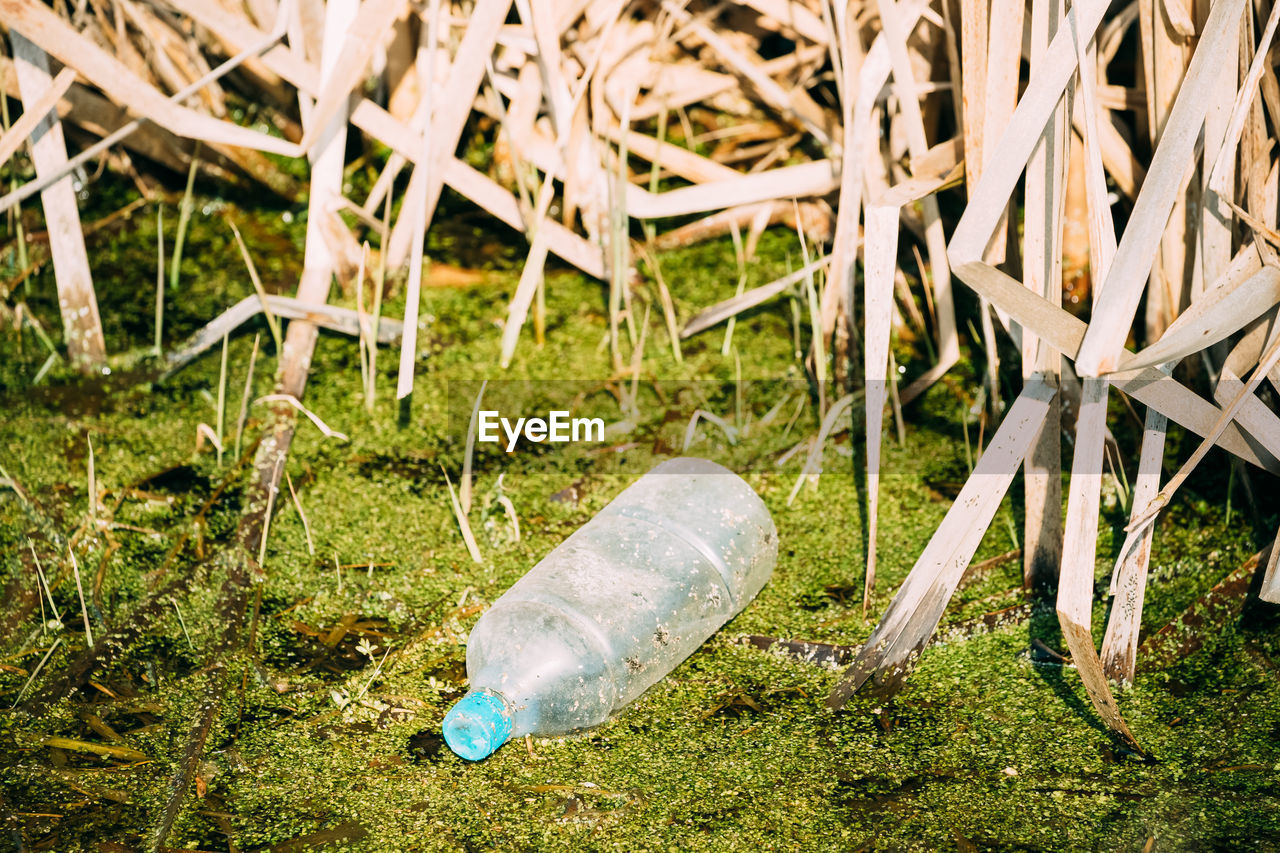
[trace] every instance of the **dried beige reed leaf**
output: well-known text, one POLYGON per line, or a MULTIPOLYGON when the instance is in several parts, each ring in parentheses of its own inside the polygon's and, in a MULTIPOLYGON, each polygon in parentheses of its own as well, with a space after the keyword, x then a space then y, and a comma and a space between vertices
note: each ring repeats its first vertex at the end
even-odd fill
POLYGON ((1238 25, 1245 0, 1223 0, 1214 4, 1154 154, 1148 174, 1137 199, 1096 305, 1092 321, 1076 358, 1076 371, 1083 376, 1097 376, 1117 369, 1122 358, 1125 341, 1184 175, 1186 174, 1216 80, 1217 64, 1229 41, 1238 39, 1238 25))
POLYGON ((1280 605, 1280 534, 1278 534, 1276 543, 1272 545, 1269 557, 1265 568, 1262 582, 1258 591, 1258 596, 1261 600, 1280 605))
POLYGON ((1280 269, 1262 266, 1254 245, 1248 245, 1239 254, 1244 257, 1244 263, 1233 263, 1224 273, 1221 280, 1195 300, 1169 327, 1159 341, 1124 362, 1128 370, 1176 361, 1203 350, 1235 333, 1280 303, 1280 269))
POLYGON ((476 540, 470 526, 467 514, 463 510, 447 472, 442 465, 441 470, 444 475, 453 511, 465 544, 473 561, 478 564, 483 564, 483 559, 476 540))
MULTIPOLYGON (((1226 406, 1237 397, 1244 382, 1242 378, 1258 361, 1274 332, 1275 324, 1273 316, 1259 321, 1243 336, 1224 361, 1220 369, 1218 381, 1214 388, 1214 399, 1221 406, 1226 406)), ((1235 418, 1250 434, 1268 436, 1273 440, 1280 440, 1280 417, 1258 397, 1251 394, 1244 397, 1235 418)), ((1280 378, 1280 371, 1273 369, 1269 375, 1274 386, 1280 378)))
POLYGON ((329 438, 333 438, 343 441, 349 441, 349 437, 345 434, 331 428, 317 415, 300 402, 296 396, 289 394, 269 394, 258 398, 252 402, 255 404, 260 403, 277 402, 287 404, 295 410, 305 416, 319 429, 322 434, 329 438))
MULTIPOLYGON (((441 6, 440 0, 432 0, 428 7, 426 26, 426 50, 419 49, 416 71, 420 81, 421 95, 416 115, 423 130, 419 157, 416 161, 399 218, 389 236, 388 245, 383 246, 383 261, 394 268, 402 267, 407 254, 409 269, 403 317, 405 334, 402 339, 398 369, 396 399, 403 400, 413 392, 417 353, 417 330, 424 265, 426 235, 436 202, 431 198, 434 191, 437 199, 436 178, 431 172, 435 160, 434 147, 437 132, 449 132, 449 127, 436 127, 435 71, 438 47, 441 6)), ((459 58, 451 70, 461 75, 470 70, 460 48, 459 58)), ((468 27, 468 39, 484 39, 489 33, 478 26, 468 27)), ((492 41, 484 49, 492 51, 492 41)))
POLYGON ((878 691, 894 691, 908 673, 935 630, 941 615, 986 532, 1058 390, 1040 382, 1030 382, 1020 393, 958 496, 864 646, 827 699, 828 708, 841 708, 855 692, 870 679, 878 691))
POLYGON ((1270 55, 1270 49, 1280 18, 1280 3, 1273 5, 1270 12, 1254 58, 1237 93, 1222 141, 1207 184, 1208 189, 1212 194, 1206 200, 1212 205, 1214 196, 1224 196, 1229 199, 1233 197, 1233 189, 1227 185, 1248 114, 1255 102, 1266 65, 1266 57, 1270 55))
MULTIPOLYGON (((539 194, 533 218, 533 233, 529 252, 515 291, 508 305, 508 313, 503 331, 499 363, 504 368, 508 367, 514 355, 520 332, 542 279, 549 246, 548 213, 554 192, 553 169, 547 169, 539 194)), ((555 85, 555 81, 564 82, 560 69, 545 61, 541 69, 544 78, 551 87, 551 99, 557 126, 556 148, 560 153, 561 163, 572 162, 571 150, 576 146, 573 137, 576 131, 570 117, 576 113, 599 65, 599 61, 623 0, 610 0, 616 5, 615 14, 607 19, 606 30, 602 35, 577 87, 572 93, 562 86, 555 85)), ((550 10, 543 4, 533 5, 521 2, 522 11, 531 18, 530 24, 537 32, 544 29, 550 10)), ((570 198, 569 177, 565 175, 565 200, 570 198)), ((542 32, 546 44, 551 38, 550 34, 542 32)), ((581 137, 576 140, 577 144, 588 144, 581 137)), ((555 50, 558 55, 558 37, 555 50)), ((604 264, 606 272, 610 265, 604 264)))
POLYGON ((74 68, 63 68, 40 97, 24 104, 23 114, 9 129, 0 140, 0 164, 5 164, 31 136, 40 124, 58 104, 72 84, 76 81, 77 73, 74 68))
MULTIPOLYGON (((305 303, 291 297, 264 293, 244 298, 205 326, 180 347, 166 357, 166 369, 164 377, 170 376, 191 362, 252 318, 268 310, 272 317, 304 321, 328 330, 353 337, 359 337, 361 325, 358 311, 328 304, 305 303)), ((381 319, 378 325, 376 341, 382 344, 393 344, 401 338, 402 328, 399 320, 381 319)))
MULTIPOLYGON (((916 88, 907 47, 907 35, 916 25, 918 8, 890 0, 880 0, 879 7, 894 80, 898 87, 912 96, 898 98, 911 157, 924 157, 929 150, 918 100, 914 95, 916 88)), ((925 229, 925 241, 928 252, 939 338, 938 366, 927 374, 932 380, 959 360, 959 344, 951 286, 951 269, 940 211, 936 198, 927 197, 922 201, 925 229)))
MULTIPOLYGON (((88 130, 104 137, 97 143, 93 144, 66 162, 59 171, 33 180, 0 198, 0 211, 6 210, 47 187, 121 142, 145 155, 178 171, 186 171, 190 162, 175 156, 175 149, 180 149, 182 140, 144 118, 129 118, 128 111, 76 85, 68 91, 66 100, 76 121, 88 130)), ((283 29, 278 27, 169 99, 172 104, 179 104, 205 86, 218 80, 277 43, 283 34, 283 29)), ((214 146, 216 150, 235 162, 253 177, 261 179, 269 186, 277 184, 270 170, 255 169, 245 155, 255 153, 245 150, 214 146)))
MULTIPOLYGON (((997 140, 1003 131, 1016 106, 1022 59, 1022 39, 1009 38, 1008 34, 1022 31, 1026 4, 1024 0, 994 0, 990 6, 988 49, 977 54, 980 63, 985 55, 985 89, 982 95, 982 109, 978 114, 970 114, 969 121, 983 121, 980 140, 997 140)), ((997 227, 992 243, 988 248, 989 258, 994 264, 1005 260, 1007 229, 1007 208, 1005 217, 997 227)), ((994 147, 981 149, 981 168, 986 169, 994 147)), ((978 173, 972 177, 977 181, 978 173)))
POLYGON ((739 296, 732 297, 705 309, 689 321, 681 331, 680 338, 686 339, 784 293, 828 265, 830 261, 829 255, 815 260, 795 271, 774 281, 748 290, 739 296))
MULTIPOLYGON (((342 194, 348 122, 346 111, 342 110, 327 122, 320 132, 311 154, 311 174, 307 225, 304 249, 304 263, 297 290, 297 298, 301 303, 321 305, 327 302, 338 263, 326 234, 326 223, 332 214, 333 199, 342 194)), ((305 321, 289 323, 280 355, 279 389, 283 395, 300 398, 304 391, 318 334, 317 327, 305 321)), ((322 88, 337 64, 346 32, 354 22, 359 11, 359 0, 330 0, 325 7, 321 68, 322 88)))
POLYGON ((303 152, 310 152, 322 135, 326 126, 345 108, 351 92, 361 81, 366 69, 390 28, 406 11, 407 0, 368 0, 362 6, 353 26, 347 31, 338 56, 325 78, 323 91, 311 112, 308 125, 298 146, 303 152))
MULTIPOLYGON (((1247 382, 1240 387, 1230 403, 1223 408, 1218 418, 1202 442, 1155 498, 1147 512, 1130 522, 1126 528, 1131 538, 1140 532, 1142 528, 1153 523, 1157 515, 1170 501, 1172 496, 1220 439, 1223 432, 1233 421, 1244 404, 1253 394, 1261 380, 1280 364, 1280 329, 1268 341, 1266 353, 1247 382)), ((1126 543, 1125 548, 1131 547, 1126 543)))
POLYGON ((0 2, 0 22, 13 31, 20 32, 29 40, 97 86, 114 102, 183 136, 201 141, 249 148, 287 156, 298 156, 299 148, 287 141, 219 120, 195 110, 179 106, 138 77, 117 59, 73 28, 49 8, 39 3, 0 2))
MULTIPOLYGON (((1091 701, 1104 723, 1134 749, 1141 750, 1115 702, 1092 638, 1091 625, 1103 464, 1107 440, 1106 415, 1111 384, 1108 379, 1084 378, 1077 422, 1056 606, 1063 635, 1091 701)), ((1085 108, 1084 145, 1086 191, 1089 211, 1090 265, 1099 282, 1106 282, 1117 253, 1117 243, 1107 195, 1097 130, 1095 41, 1074 40, 1079 79, 1078 92, 1085 108)))

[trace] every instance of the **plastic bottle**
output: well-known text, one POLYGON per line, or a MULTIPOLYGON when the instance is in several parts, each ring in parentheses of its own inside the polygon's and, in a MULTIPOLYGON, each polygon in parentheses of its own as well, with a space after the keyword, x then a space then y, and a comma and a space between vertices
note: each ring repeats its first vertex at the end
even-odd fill
POLYGON ((632 485, 522 577, 478 621, 468 638, 467 665, 471 691, 448 712, 443 723, 444 738, 456 754, 473 761, 487 757, 510 738, 526 734, 553 735, 597 725, 666 675, 751 600, 770 578, 777 556, 777 530, 765 505, 745 481, 717 463, 687 457, 665 461, 632 485))

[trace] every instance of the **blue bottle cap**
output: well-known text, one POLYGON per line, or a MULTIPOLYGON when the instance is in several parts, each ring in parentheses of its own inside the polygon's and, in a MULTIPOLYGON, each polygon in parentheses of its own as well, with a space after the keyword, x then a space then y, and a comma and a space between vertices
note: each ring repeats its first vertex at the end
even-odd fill
POLYGON ((442 724, 444 738, 449 747, 459 756, 470 761, 476 761, 486 758, 498 749, 510 736, 512 728, 511 715, 501 697, 488 692, 474 691, 469 693, 453 706, 446 715, 442 724))

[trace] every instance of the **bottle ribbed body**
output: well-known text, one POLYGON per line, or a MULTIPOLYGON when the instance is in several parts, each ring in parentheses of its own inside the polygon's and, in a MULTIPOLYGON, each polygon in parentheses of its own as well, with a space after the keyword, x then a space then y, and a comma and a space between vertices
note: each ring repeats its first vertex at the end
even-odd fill
POLYGON ((513 735, 562 733, 599 724, 667 674, 755 596, 770 576, 777 556, 777 532, 765 505, 746 483, 727 469, 703 459, 682 458, 664 462, 635 483, 534 567, 483 615, 469 636, 467 660, 471 689, 499 695, 510 711, 513 735))

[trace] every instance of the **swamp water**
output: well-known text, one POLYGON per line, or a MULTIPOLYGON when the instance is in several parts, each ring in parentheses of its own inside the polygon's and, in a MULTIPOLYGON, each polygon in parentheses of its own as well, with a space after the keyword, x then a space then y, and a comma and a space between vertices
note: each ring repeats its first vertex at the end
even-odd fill
MULTIPOLYGON (((973 619, 1019 605, 1020 561, 998 561, 959 591, 943 620, 963 637, 928 649, 904 692, 887 702, 860 696, 834 716, 822 707, 838 672, 739 641, 755 634, 847 646, 863 641, 874 623, 861 617, 862 511, 849 436, 829 442, 823 478, 787 504, 801 458, 778 468, 775 460, 817 428, 812 405, 729 440, 705 421, 690 452, 713 456, 741 473, 775 517, 781 549, 773 579, 739 617, 616 718, 579 736, 516 741, 478 765, 456 758, 438 736, 445 711, 465 693, 466 632, 500 594, 646 469, 680 450, 693 409, 762 419, 775 400, 735 394, 733 379, 801 382, 785 300, 741 318, 733 337, 740 364, 721 356, 722 326, 688 341, 676 364, 654 305, 643 364, 646 377, 692 383, 688 397, 671 398, 640 382, 632 433, 609 437, 607 453, 478 453, 471 521, 484 562, 473 563, 459 534, 440 464, 456 478, 458 450, 445 416, 450 383, 484 378, 563 379, 566 364, 593 390, 587 404, 620 421, 602 288, 567 272, 548 277, 548 341, 538 348, 527 329, 509 377, 493 368, 513 274, 498 272, 474 289, 428 288, 417 392, 403 411, 391 403, 395 353, 380 353, 376 408, 364 411, 356 342, 322 334, 305 403, 348 442, 301 425, 286 467, 306 519, 285 489, 271 525, 250 653, 216 654, 219 550, 228 546, 243 508, 235 455, 196 449, 197 425, 214 423, 220 359, 216 350, 163 384, 138 389, 131 376, 105 388, 55 371, 37 388, 29 384, 43 357, 31 336, 0 335, 0 463, 44 508, 36 519, 9 490, 0 490, 0 582, 5 590, 0 667, 0 794, 12 820, 0 835, 0 849, 113 851, 144 850, 219 665, 231 674, 168 845, 189 850, 648 850, 1145 849, 1278 849, 1280 833, 1280 642, 1272 615, 1210 628, 1197 648, 1163 669, 1144 668, 1119 703, 1150 760, 1124 753, 1100 728, 1075 673, 1032 647, 1063 648, 1051 605, 1019 611, 1005 628, 972 633, 973 619), (44 554, 85 520, 90 439, 103 529, 80 567, 92 630, 129 629, 136 604, 162 583, 189 578, 81 693, 34 716, 8 709, 47 650, 46 673, 59 673, 86 643, 74 578, 59 561, 42 560, 63 625, 40 629, 50 604, 33 597, 29 540, 44 554), (518 540, 503 500, 519 517, 518 540)), ((906 412, 906 445, 886 440, 878 587, 871 616, 881 613, 967 474, 962 416, 981 367, 961 366, 906 412)), ((1263 494, 1256 526, 1238 488, 1227 518, 1225 458, 1184 489, 1158 528, 1143 628, 1158 630, 1239 566, 1275 528, 1277 505, 1263 494)), ((89 239, 111 352, 141 350, 151 342, 155 211, 89 239)), ((166 344, 172 345, 251 291, 219 210, 198 208, 179 291, 168 295, 166 344)), ((734 291, 738 272, 727 239, 662 257, 681 319, 734 291)), ((288 286, 302 226, 235 212, 271 290, 288 286)), ((252 396, 268 394, 275 357, 264 322, 230 339, 227 424, 234 425, 255 330, 265 343, 252 396)), ((771 280, 799 256, 793 237, 770 231, 747 286, 771 280)), ((1112 506, 1100 539, 1095 632, 1101 632, 1109 560, 1121 537, 1123 511, 1112 506)), ((1022 523, 1007 500, 976 560, 1010 552, 1022 523)), ((32 280, 30 301, 45 325, 57 328, 49 271, 32 280)), ((903 345, 895 354, 913 375, 928 365, 903 345)), ((245 445, 264 412, 251 406, 245 445)))

